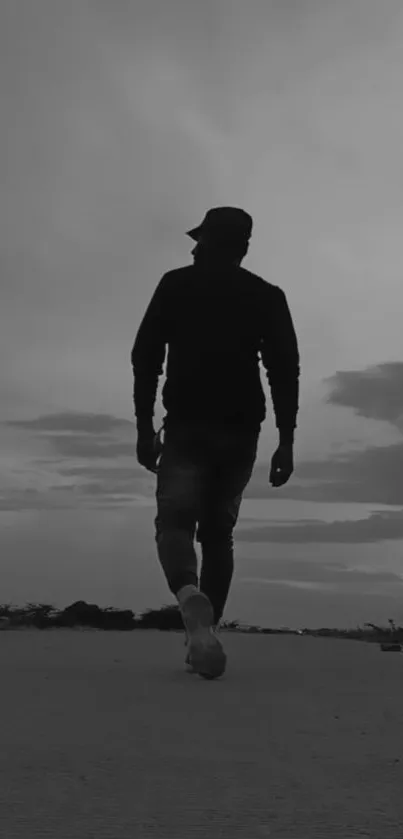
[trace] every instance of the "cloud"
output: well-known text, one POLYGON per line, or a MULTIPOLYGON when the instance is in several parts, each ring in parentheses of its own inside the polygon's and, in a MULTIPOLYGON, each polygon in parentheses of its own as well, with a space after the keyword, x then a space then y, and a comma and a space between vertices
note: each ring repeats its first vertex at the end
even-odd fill
MULTIPOLYGON (((289 483, 283 487, 275 490, 268 485, 268 466, 262 463, 256 465, 253 478, 244 494, 244 498, 282 498, 323 502, 358 502, 399 505, 403 502, 403 443, 398 442, 385 446, 367 446, 361 449, 347 450, 317 461, 298 462, 298 437, 297 434, 294 458, 294 473, 289 483)), ((323 380, 331 386, 330 392, 325 398, 325 403, 352 409, 357 416, 386 422, 401 433, 403 429, 403 362, 386 362, 355 371, 339 371, 323 380)))
POLYGON ((373 575, 373 579, 369 580, 367 575, 363 572, 352 582, 347 568, 345 570, 345 579, 332 582, 305 581, 297 579, 288 579, 282 578, 278 579, 247 577, 240 577, 239 582, 257 585, 277 586, 282 588, 286 588, 309 591, 326 592, 331 592, 344 595, 348 594, 350 595, 355 593, 360 595, 389 594, 396 596, 401 596, 403 592, 403 580, 398 574, 378 575, 373 575))
POLYGON ((133 428, 133 423, 107 414, 99 414, 67 411, 45 415, 29 420, 12 420, 4 421, 1 425, 40 432, 61 432, 66 431, 70 433, 93 434, 101 434, 110 433, 117 430, 133 428))
POLYGON ((67 411, 44 415, 31 420, 9 420, 2 423, 3 426, 32 432, 46 438, 56 454, 63 458, 114 459, 124 456, 132 456, 134 452, 135 435, 133 422, 107 414, 82 413, 78 412, 67 411), (126 436, 127 441, 121 440, 122 436, 126 436), (113 435, 118 435, 119 439, 113 439, 113 435))
POLYGON ((260 526, 256 528, 237 528, 236 535, 237 539, 244 542, 297 543, 337 543, 344 544, 381 542, 388 539, 397 540, 403 539, 403 508, 401 511, 379 512, 371 514, 368 518, 355 521, 339 521, 326 523, 319 520, 315 522, 307 521, 302 524, 289 522, 284 526, 260 526))
POLYGON ((285 557, 278 559, 267 558, 255 563, 251 559, 241 565, 249 570, 245 575, 239 574, 238 582, 256 585, 273 586, 304 591, 319 591, 323 593, 336 593, 340 595, 389 595, 395 597, 401 597, 403 586, 403 574, 388 570, 380 570, 373 568, 358 567, 352 564, 353 560, 350 555, 345 562, 337 562, 324 559, 317 561, 310 561, 302 558, 296 559, 289 559, 285 557))
POLYGON ((384 420, 397 427, 399 431, 403 431, 403 362, 386 362, 366 368, 364 371, 339 371, 324 380, 333 385, 333 390, 325 401, 330 404, 352 407, 358 416, 379 420, 384 420))
POLYGON ((150 505, 153 477, 135 461, 136 435, 133 422, 112 415, 63 411, 25 420, 7 420, 0 425, 4 429, 19 431, 24 439, 28 434, 35 451, 35 442, 39 439, 47 444, 49 455, 25 457, 25 470, 30 472, 31 480, 36 486, 15 488, 15 484, 21 484, 22 463, 16 452, 13 467, 11 454, 4 456, 2 479, 3 494, 0 498, 0 509, 7 510, 17 509, 74 508, 78 506, 96 506, 133 504, 150 505), (46 475, 46 481, 40 478, 46 475))
POLYGON ((244 494, 244 498, 280 498, 296 500, 306 500, 318 502, 369 503, 392 505, 399 505, 403 503, 403 443, 396 443, 388 446, 368 446, 360 451, 351 450, 335 454, 318 461, 306 461, 298 462, 298 449, 294 454, 294 473, 287 485, 273 490, 268 481, 269 463, 259 463, 255 466, 254 475, 244 494))

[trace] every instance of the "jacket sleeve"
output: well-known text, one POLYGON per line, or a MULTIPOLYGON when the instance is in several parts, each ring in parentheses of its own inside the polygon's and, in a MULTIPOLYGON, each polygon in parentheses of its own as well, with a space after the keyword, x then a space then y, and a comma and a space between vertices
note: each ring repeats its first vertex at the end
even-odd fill
POLYGON ((294 438, 294 430, 297 424, 296 420, 299 408, 299 391, 300 359, 296 334, 285 294, 281 288, 274 286, 270 291, 270 297, 266 311, 260 349, 261 359, 266 371, 267 379, 270 387, 277 427, 280 433, 280 443, 292 443, 294 438))
POLYGON ((157 389, 159 376, 162 374, 165 357, 167 340, 167 275, 165 274, 160 281, 154 293, 138 330, 131 353, 131 362, 134 378, 133 398, 134 402, 134 411, 138 424, 152 424, 157 389))

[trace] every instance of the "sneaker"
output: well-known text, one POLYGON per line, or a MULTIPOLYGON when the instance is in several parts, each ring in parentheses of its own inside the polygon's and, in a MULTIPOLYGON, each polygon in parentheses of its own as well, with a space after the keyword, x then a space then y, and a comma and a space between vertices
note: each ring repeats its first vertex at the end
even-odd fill
POLYGON ((199 592, 191 596, 181 605, 181 612, 185 626, 186 636, 185 643, 188 649, 185 664, 186 672, 196 673, 207 679, 217 678, 224 673, 226 665, 226 656, 221 643, 217 636, 217 628, 213 623, 214 618, 213 609, 209 599, 203 593, 199 592))
MULTIPOLYGON (((191 674, 194 674, 198 672, 193 665, 190 656, 190 651, 188 648, 185 660, 185 671, 191 674)), ((188 635, 185 630, 185 646, 188 647, 188 635)), ((214 633, 218 632, 218 626, 216 625, 211 628, 214 633)))

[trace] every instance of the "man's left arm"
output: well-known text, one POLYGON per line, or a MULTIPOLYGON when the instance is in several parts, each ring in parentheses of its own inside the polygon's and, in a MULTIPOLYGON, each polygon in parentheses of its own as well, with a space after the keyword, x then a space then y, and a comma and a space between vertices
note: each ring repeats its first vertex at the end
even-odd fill
POLYGON ((267 296, 267 313, 260 348, 261 358, 266 371, 267 379, 270 387, 276 419, 276 425, 279 431, 280 445, 292 445, 294 440, 294 433, 299 406, 300 355, 297 338, 292 318, 284 291, 278 286, 272 286, 269 292, 264 291, 267 296))
POLYGON ((165 358, 167 338, 167 328, 166 293, 167 275, 163 275, 152 297, 139 328, 131 353, 131 362, 134 378, 133 400, 138 432, 153 433, 153 422, 154 408, 159 377, 162 373, 165 358))

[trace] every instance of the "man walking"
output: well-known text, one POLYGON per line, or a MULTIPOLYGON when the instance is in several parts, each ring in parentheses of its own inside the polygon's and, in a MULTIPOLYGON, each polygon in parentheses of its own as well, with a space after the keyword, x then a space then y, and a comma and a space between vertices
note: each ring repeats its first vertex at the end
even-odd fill
POLYGON ((225 671, 226 657, 218 632, 234 570, 233 535, 244 491, 253 473, 261 425, 266 415, 265 398, 260 379, 259 355, 264 366, 271 392, 280 441, 271 461, 270 482, 275 488, 286 483, 293 472, 293 444, 298 410, 300 362, 296 335, 284 291, 240 266, 247 252, 252 229, 252 217, 241 209, 223 206, 208 211, 201 225, 187 232, 197 244, 193 250, 194 264, 167 272, 159 282, 139 328, 131 355, 134 378, 134 402, 137 425, 137 462, 157 475, 155 528, 158 556, 170 590, 178 600, 187 636, 187 663, 190 670, 210 679, 221 675, 225 671), (162 371, 168 345, 167 372, 161 398, 166 412, 159 434, 154 433, 153 418, 158 379, 162 371), (202 561, 199 581, 194 536, 201 545, 202 561))

